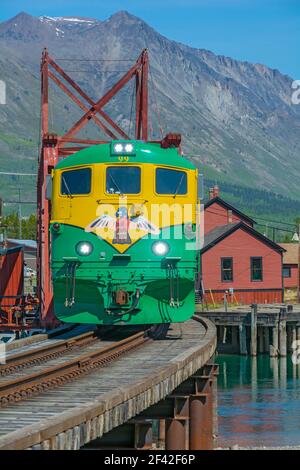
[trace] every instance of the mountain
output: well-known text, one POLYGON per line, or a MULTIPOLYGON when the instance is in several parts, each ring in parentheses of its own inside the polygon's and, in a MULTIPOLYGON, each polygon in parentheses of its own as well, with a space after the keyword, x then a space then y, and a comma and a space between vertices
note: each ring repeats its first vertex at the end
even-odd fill
MULTIPOLYGON (((47 47, 50 53, 65 70, 96 100, 130 67, 145 46, 149 49, 151 69, 150 80, 150 119, 153 130, 153 138, 160 137, 160 130, 181 132, 185 151, 210 180, 261 189, 284 195, 299 200, 300 155, 300 107, 291 104, 292 78, 264 65, 238 61, 203 49, 195 49, 168 39, 157 32, 142 20, 122 10, 104 21, 91 18, 73 17, 35 17, 22 13, 7 21, 0 23, 0 79, 7 82, 7 106, 0 105, 0 166, 7 170, 16 168, 34 172, 37 164, 37 143, 39 139, 40 88, 39 77, 40 58, 43 47, 47 47)), ((51 89, 50 124, 53 132, 63 132, 82 114, 79 109, 62 93, 54 85, 51 89)), ((130 117, 133 83, 120 93, 106 109, 127 131, 131 128, 130 117)), ((3 192, 10 194, 18 183, 26 188, 26 194, 30 199, 28 183, 0 178, 0 182, 6 185, 3 192)), ((97 128, 91 124, 80 135, 101 137, 97 128)))

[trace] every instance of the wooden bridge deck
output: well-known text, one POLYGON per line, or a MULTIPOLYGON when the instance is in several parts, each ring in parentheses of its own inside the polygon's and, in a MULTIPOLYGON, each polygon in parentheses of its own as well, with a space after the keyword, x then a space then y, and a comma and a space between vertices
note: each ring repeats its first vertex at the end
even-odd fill
POLYGON ((189 377, 206 364, 214 354, 216 346, 216 329, 209 320, 190 321, 182 325, 174 325, 165 340, 152 342, 143 347, 132 352, 103 368, 54 389, 20 402, 8 405, 0 409, 0 450, 9 449, 77 449, 133 418, 146 409, 164 398, 189 377))

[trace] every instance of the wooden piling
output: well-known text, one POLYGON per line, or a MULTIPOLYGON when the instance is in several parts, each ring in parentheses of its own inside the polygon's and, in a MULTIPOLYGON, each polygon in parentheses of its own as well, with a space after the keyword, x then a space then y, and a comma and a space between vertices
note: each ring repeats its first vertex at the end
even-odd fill
POLYGON ((227 326, 224 326, 223 329, 223 334, 222 343, 225 344, 226 344, 227 332, 227 326))
POLYGON ((272 329, 273 337, 272 344, 270 347, 270 356, 273 357, 277 357, 278 355, 278 339, 279 333, 278 324, 276 323, 274 327, 272 329))
POLYGON ((265 353, 269 354, 270 350, 270 336, 269 327, 264 327, 263 329, 263 333, 264 349, 264 353, 265 353))
POLYGON ((258 351, 259 353, 263 353, 264 352, 263 335, 263 328, 264 327, 260 326, 258 328, 258 351))
POLYGON ((286 320, 281 320, 279 324, 279 352, 281 357, 286 357, 287 353, 287 343, 286 320))
POLYGON ((295 349, 297 338, 297 328, 294 324, 292 327, 292 340, 291 351, 292 353, 295 349))
POLYGON ((251 306, 251 331, 250 348, 250 352, 251 356, 256 356, 257 354, 257 306, 256 304, 251 306))
POLYGON ((292 327, 291 325, 287 325, 287 353, 291 353, 292 349, 292 327))
POLYGON ((238 332, 238 328, 237 326, 233 326, 231 327, 232 335, 232 347, 234 352, 237 353, 239 352, 239 347, 238 332))
POLYGON ((282 357, 279 359, 280 373, 280 387, 285 390, 286 390, 287 384, 287 359, 286 357, 282 357))
POLYGON ((240 350, 240 354, 243 355, 247 355, 247 351, 246 334, 246 327, 242 322, 239 326, 239 334, 240 350))

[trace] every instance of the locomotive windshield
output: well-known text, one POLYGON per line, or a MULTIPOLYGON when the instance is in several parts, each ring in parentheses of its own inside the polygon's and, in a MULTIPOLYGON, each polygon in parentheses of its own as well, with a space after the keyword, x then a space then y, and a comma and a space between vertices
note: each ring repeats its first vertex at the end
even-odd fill
POLYGON ((139 167, 129 166, 119 166, 117 167, 108 167, 106 173, 106 192, 109 194, 136 194, 140 193, 141 187, 141 171, 139 167))
POLYGON ((66 171, 63 172, 61 178, 61 195, 78 195, 89 194, 91 190, 91 168, 81 168, 81 169, 66 171))
POLYGON ((164 195, 183 195, 187 193, 187 175, 185 172, 181 171, 162 168, 157 168, 156 173, 156 193, 164 195))

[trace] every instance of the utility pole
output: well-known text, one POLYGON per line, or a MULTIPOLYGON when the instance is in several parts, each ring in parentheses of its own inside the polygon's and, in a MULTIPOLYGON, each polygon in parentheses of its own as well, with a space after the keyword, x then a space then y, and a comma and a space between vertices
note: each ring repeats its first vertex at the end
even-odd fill
POLYGON ((1 197, 0 200, 0 244, 3 244, 4 240, 4 233, 2 231, 2 218, 3 202, 1 197))
POLYGON ((300 223, 298 226, 298 274, 297 291, 297 297, 299 303, 300 301, 300 223))
POLYGON ((21 190, 20 188, 18 189, 19 195, 19 239, 22 240, 22 216, 21 199, 21 190))

